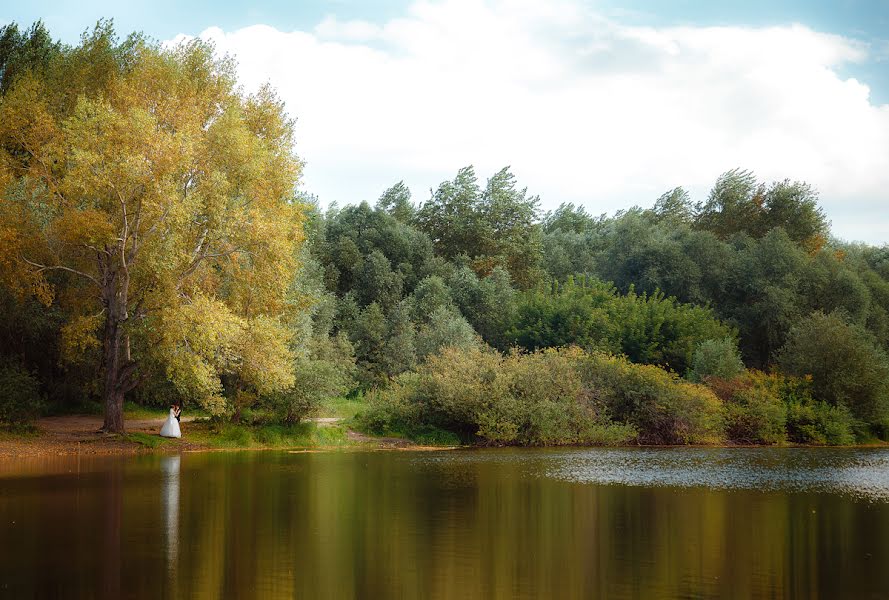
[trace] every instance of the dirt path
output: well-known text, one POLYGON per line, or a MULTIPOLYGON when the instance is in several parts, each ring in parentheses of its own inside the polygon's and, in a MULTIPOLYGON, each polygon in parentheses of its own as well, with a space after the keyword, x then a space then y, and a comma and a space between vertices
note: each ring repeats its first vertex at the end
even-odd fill
MULTIPOLYGON (((38 433, 33 435, 18 435, 4 434, 0 435, 0 457, 16 457, 79 454, 124 454, 137 453, 144 450, 144 446, 116 435, 108 434, 99 431, 103 423, 103 417, 96 415, 68 415, 40 418, 36 423, 38 433)), ((125 423, 127 433, 137 433, 158 434, 165 418, 127 419, 125 423)), ((173 449, 187 450, 200 447, 185 440, 177 440, 173 449)), ((186 423, 193 421, 194 417, 184 417, 181 422, 186 423)))

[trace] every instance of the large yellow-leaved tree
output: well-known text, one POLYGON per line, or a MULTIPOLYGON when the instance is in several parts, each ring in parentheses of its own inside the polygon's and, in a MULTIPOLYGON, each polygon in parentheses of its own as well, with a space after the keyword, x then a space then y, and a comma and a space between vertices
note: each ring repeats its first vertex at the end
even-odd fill
POLYGON ((118 42, 110 23, 102 22, 75 47, 63 47, 42 69, 25 69, 16 76, 0 99, 0 278, 20 294, 35 294, 43 303, 62 303, 70 317, 62 333, 68 354, 95 352, 101 359, 101 389, 105 410, 104 430, 123 432, 123 400, 151 371, 165 374, 183 394, 196 399, 216 414, 227 410, 222 386, 263 394, 293 385, 293 371, 287 322, 295 308, 287 301, 302 237, 302 207, 292 199, 301 164, 293 153, 292 126, 275 94, 267 88, 248 96, 238 87, 231 61, 216 56, 212 47, 198 40, 169 48, 134 35, 118 42))

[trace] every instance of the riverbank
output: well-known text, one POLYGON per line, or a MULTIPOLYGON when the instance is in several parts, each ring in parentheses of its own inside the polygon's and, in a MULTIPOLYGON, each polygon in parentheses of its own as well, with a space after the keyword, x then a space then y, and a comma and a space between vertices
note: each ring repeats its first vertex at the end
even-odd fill
POLYGON ((377 448, 423 448, 411 441, 392 437, 374 437, 352 431, 342 425, 342 417, 328 417, 313 419, 295 426, 265 426, 253 427, 225 425, 218 429, 208 421, 185 417, 180 424, 184 437, 177 439, 162 438, 158 433, 165 418, 145 416, 126 420, 126 434, 121 435, 101 433, 102 417, 97 415, 66 415, 41 418, 28 430, 12 432, 0 430, 0 459, 63 455, 108 455, 137 454, 149 452, 171 453, 239 449, 279 449, 310 448, 314 449, 356 447, 377 448))
MULTIPOLYGON (((183 437, 178 439, 163 438, 158 433, 165 418, 140 413, 138 417, 126 419, 127 432, 122 435, 101 433, 102 417, 98 415, 72 415, 45 417, 37 420, 30 430, 13 432, 0 429, 0 460, 35 457, 83 455, 90 456, 219 451, 226 450, 324 450, 347 449, 428 450, 452 449, 459 446, 421 439, 417 441, 401 437, 372 435, 347 428, 344 417, 318 417, 293 426, 271 425, 250 426, 225 424, 217 426, 202 418, 184 417, 181 424, 183 437)), ((724 448, 756 448, 764 445, 732 444, 718 444, 705 447, 724 448)), ((843 447, 850 448, 889 447, 887 441, 843 447)), ((831 447, 784 443, 783 447, 831 447)))

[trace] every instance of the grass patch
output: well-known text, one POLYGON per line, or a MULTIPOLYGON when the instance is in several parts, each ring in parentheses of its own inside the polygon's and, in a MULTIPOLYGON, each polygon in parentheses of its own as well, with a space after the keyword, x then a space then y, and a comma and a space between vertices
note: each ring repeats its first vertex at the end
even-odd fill
POLYGON ((429 446, 458 446, 462 444, 461 439, 453 432, 431 426, 428 426, 408 433, 407 438, 419 444, 429 446))
POLYGON ((28 423, 11 423, 9 424, 0 424, 0 436, 11 437, 37 437, 39 434, 39 430, 34 424, 28 423))
POLYGON ((341 418, 347 420, 352 419, 355 415, 366 407, 363 397, 359 396, 355 397, 338 397, 325 400, 321 405, 316 416, 323 418, 341 418))
POLYGON ((126 441, 138 444, 148 448, 152 448, 153 449, 158 447, 166 442, 166 440, 160 436, 156 435, 148 434, 141 432, 135 432, 133 433, 125 434, 122 438, 126 441))
POLYGON ((193 423, 185 434, 189 441, 203 444, 215 448, 245 449, 252 448, 270 448, 287 449, 292 448, 345 446, 353 443, 346 437, 346 428, 338 425, 328 426, 320 426, 314 423, 301 423, 293 425, 272 424, 247 425, 226 423, 219 425, 210 424, 207 428, 193 423))

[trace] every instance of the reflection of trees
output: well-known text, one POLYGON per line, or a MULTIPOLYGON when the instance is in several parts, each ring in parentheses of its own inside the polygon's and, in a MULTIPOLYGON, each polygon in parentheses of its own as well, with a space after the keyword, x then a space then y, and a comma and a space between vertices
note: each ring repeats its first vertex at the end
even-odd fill
POLYGON ((196 598, 389 597, 446 598, 587 597, 718 595, 800 597, 860 595, 878 582, 889 587, 889 576, 873 566, 889 562, 889 552, 876 533, 889 533, 889 506, 868 507, 834 495, 581 485, 528 476, 527 460, 427 460, 410 453, 273 454, 189 455, 189 474, 180 492, 180 572, 177 595, 196 598), (856 553, 871 552, 868 562, 847 559, 856 553))
POLYGON ((530 476, 548 453, 488 451, 476 454, 359 453, 289 454, 238 453, 95 460, 78 473, 0 480, 0 582, 10 582, 8 597, 368 598, 661 597, 705 596, 770 597, 877 597, 889 587, 889 546, 889 503, 863 503, 832 494, 579 485, 530 476))
POLYGON ((102 490, 102 520, 101 524, 103 545, 102 552, 103 561, 102 568, 102 597, 109 599, 117 599, 121 597, 121 536, 123 509, 123 462, 115 461, 109 464, 104 474, 102 490))

